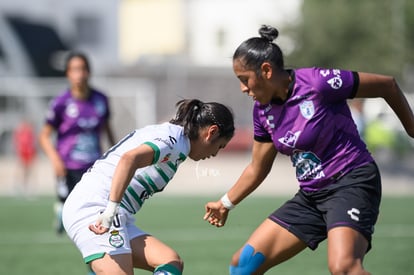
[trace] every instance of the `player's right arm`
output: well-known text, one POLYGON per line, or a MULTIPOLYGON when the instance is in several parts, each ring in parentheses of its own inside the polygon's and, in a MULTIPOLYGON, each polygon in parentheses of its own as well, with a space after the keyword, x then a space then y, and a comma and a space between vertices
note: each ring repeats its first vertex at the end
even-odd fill
POLYGON ((96 223, 89 226, 90 230, 97 234, 102 234, 108 231, 115 215, 117 214, 119 206, 125 191, 133 177, 137 169, 151 165, 154 161, 155 155, 153 148, 146 144, 143 144, 123 154, 120 159, 115 170, 112 182, 107 206, 104 212, 100 214, 96 223))
POLYGON ((66 171, 64 163, 57 151, 54 145, 52 140, 52 136, 55 131, 55 128, 51 125, 47 123, 46 123, 40 132, 39 138, 39 142, 42 148, 46 155, 52 163, 56 176, 60 177, 64 177, 66 175, 66 171))
POLYGON ((257 188, 264 180, 271 170, 275 158, 277 154, 277 151, 272 142, 262 142, 254 141, 252 151, 252 159, 251 161, 244 170, 239 178, 227 193, 227 196, 225 200, 221 199, 216 202, 208 202, 205 207, 206 212, 204 219, 208 221, 211 224, 219 227, 224 225, 227 218, 228 211, 232 208, 225 204, 235 205, 239 203, 257 188), (226 204, 226 200, 228 200, 226 204))

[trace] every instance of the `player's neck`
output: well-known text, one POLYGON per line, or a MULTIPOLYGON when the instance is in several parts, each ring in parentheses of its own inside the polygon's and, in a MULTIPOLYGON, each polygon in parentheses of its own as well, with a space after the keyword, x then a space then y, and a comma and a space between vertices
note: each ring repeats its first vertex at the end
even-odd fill
POLYGON ((88 86, 84 86, 80 87, 78 86, 74 86, 72 87, 71 88, 71 95, 76 99, 80 100, 84 100, 88 98, 90 94, 90 90, 88 86))

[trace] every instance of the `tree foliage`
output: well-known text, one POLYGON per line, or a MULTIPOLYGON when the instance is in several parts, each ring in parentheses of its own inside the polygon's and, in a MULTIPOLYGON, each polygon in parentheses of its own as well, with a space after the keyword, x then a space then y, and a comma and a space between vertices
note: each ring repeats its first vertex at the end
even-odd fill
POLYGON ((317 66, 330 68, 334 67, 359 71, 372 72, 390 74, 396 77, 402 77, 404 70, 414 61, 414 55, 411 50, 414 45, 414 1, 402 0, 387 1, 383 0, 315 0, 311 1, 303 1, 301 20, 286 30, 295 41, 295 49, 286 59, 286 64, 292 67, 317 66))

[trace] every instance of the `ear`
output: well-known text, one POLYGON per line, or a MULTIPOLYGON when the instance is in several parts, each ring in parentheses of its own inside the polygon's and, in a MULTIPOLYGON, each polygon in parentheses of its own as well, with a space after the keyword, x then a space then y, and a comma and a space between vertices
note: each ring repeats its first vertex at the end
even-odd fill
POLYGON ((261 71, 263 79, 267 79, 267 80, 271 78, 272 76, 273 70, 272 65, 268 62, 263 62, 261 66, 261 71))
POLYGON ((206 141, 210 141, 216 139, 214 138, 218 137, 219 133, 219 127, 216 125, 212 125, 208 127, 206 138, 206 141))

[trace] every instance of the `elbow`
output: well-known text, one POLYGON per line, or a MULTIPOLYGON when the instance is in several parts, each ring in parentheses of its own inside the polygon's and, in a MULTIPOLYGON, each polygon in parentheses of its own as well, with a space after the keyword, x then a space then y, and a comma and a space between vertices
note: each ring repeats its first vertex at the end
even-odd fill
POLYGON ((394 77, 390 77, 388 85, 388 89, 390 90, 392 95, 395 95, 393 94, 397 93, 401 92, 401 90, 398 84, 396 79, 394 77))

